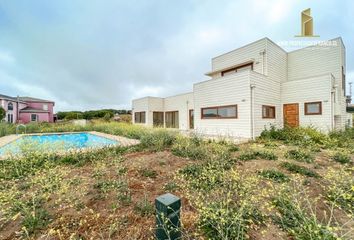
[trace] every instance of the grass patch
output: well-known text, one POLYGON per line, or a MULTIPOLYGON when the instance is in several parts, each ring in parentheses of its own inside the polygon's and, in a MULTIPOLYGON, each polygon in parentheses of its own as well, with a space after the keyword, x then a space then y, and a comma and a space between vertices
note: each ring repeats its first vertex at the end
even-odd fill
POLYGON ((282 183, 284 182, 288 182, 290 179, 286 174, 282 173, 282 172, 275 169, 270 169, 268 170, 264 170, 259 172, 259 175, 267 179, 273 180, 273 181, 282 183))
POLYGON ((293 163, 288 162, 284 162, 280 164, 280 166, 289 171, 293 173, 297 173, 305 176, 319 178, 320 176, 315 172, 305 167, 301 166, 298 165, 293 163))

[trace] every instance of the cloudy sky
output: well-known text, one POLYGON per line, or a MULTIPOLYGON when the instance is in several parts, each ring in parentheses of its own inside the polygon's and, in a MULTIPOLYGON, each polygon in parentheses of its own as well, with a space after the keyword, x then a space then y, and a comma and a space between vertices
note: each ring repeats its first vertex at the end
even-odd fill
POLYGON ((158 0, 60 0, 54 1, 42 0, 0 0, 0 93, 13 96, 23 95, 56 100, 56 110, 80 110, 102 108, 131 108, 131 99, 150 95, 162 97, 192 90, 192 84, 207 79, 203 73, 210 71, 210 58, 266 36, 276 42, 295 40, 294 36, 300 32, 300 11, 310 7, 315 21, 315 33, 320 35, 319 40, 326 40, 341 36, 346 46, 347 54, 347 79, 354 82, 354 26, 354 1, 322 0, 244 0, 237 1, 212 0, 182 0, 178 1, 158 0))

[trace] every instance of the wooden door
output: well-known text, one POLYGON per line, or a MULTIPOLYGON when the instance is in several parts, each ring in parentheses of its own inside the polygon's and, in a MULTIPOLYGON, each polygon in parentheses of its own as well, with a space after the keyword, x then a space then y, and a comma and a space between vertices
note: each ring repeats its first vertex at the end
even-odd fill
POLYGON ((284 104, 283 107, 284 125, 284 126, 295 127, 299 126, 299 105, 296 103, 292 104, 284 104))

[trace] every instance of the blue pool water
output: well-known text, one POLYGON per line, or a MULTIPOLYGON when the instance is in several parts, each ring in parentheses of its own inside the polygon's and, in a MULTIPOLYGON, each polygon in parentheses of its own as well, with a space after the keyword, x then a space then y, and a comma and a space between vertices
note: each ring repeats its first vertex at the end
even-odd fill
POLYGON ((40 135, 24 136, 15 141, 8 144, 0 148, 0 155, 13 154, 17 154, 27 150, 50 151, 61 150, 78 149, 109 146, 117 144, 117 141, 102 137, 93 134, 87 133, 74 133, 70 134, 56 134, 40 135))

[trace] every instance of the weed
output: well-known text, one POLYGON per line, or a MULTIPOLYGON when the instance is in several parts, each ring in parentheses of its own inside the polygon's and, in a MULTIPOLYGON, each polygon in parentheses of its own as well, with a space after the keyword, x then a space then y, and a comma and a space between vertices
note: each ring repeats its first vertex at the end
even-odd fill
POLYGON ((140 169, 139 172, 141 176, 151 178, 156 178, 158 174, 155 170, 147 168, 142 168, 144 169, 140 169))
POLYGON ((312 163, 314 160, 314 156, 309 153, 302 150, 294 149, 290 150, 285 154, 285 157, 301 162, 312 163))
POLYGON ((252 160, 257 159, 275 160, 279 159, 278 158, 277 155, 270 151, 269 151, 252 150, 243 153, 239 155, 238 159, 244 161, 252 160))
POLYGON ((179 189, 179 187, 177 183, 175 182, 168 182, 166 185, 165 183, 164 190, 169 192, 173 192, 179 189))
POLYGON ((346 164, 351 162, 351 156, 346 153, 340 152, 336 152, 338 153, 335 153, 332 157, 333 160, 342 164, 346 164))
POLYGON ((259 175, 265 178, 270 179, 276 182, 288 182, 290 179, 287 175, 275 169, 270 169, 268 170, 264 170, 260 172, 259 171, 259 175))
POLYGON ((150 203, 146 197, 145 195, 144 199, 136 203, 134 210, 142 216, 148 216, 153 214, 155 210, 154 211, 154 206, 150 203))
POLYGON ((288 162, 284 162, 280 164, 280 166, 291 172, 296 173, 310 177, 314 177, 316 178, 320 177, 317 173, 305 167, 301 166, 298 165, 293 163, 288 162))

